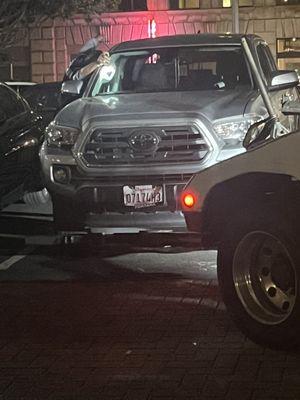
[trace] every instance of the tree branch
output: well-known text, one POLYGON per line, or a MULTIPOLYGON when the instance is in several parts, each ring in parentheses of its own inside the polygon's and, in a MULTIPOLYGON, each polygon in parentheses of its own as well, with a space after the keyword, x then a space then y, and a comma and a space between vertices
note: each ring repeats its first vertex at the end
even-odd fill
POLYGON ((57 17, 61 17, 65 19, 72 17, 74 14, 85 13, 87 20, 91 14, 106 11, 117 10, 120 0, 1 0, 0 9, 0 49, 4 49, 11 46, 15 40, 19 29, 23 28, 27 28, 29 24, 33 23, 37 24, 48 18, 53 19, 57 17))

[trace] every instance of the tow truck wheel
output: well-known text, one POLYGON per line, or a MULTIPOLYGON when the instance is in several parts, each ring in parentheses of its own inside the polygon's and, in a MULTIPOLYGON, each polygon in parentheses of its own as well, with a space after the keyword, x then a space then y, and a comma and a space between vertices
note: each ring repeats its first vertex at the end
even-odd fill
MULTIPOLYGON (((230 230, 232 233, 227 232, 226 237, 219 249, 218 258, 218 277, 224 301, 228 311, 241 331, 252 340, 260 344, 279 349, 289 349, 299 345, 300 337, 299 264, 299 250, 287 230, 280 231, 272 224, 255 223, 255 219, 252 223, 245 223, 243 228, 239 230, 232 226, 230 230)), ((282 226, 278 220, 276 226, 282 226)), ((243 225, 239 220, 239 226, 243 225)))

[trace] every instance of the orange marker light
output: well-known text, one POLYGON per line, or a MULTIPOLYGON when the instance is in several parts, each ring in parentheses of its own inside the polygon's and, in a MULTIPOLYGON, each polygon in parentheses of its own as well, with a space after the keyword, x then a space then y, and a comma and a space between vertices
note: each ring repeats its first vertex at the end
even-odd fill
POLYGON ((190 208, 194 206, 195 204, 195 198, 192 194, 188 193, 183 196, 183 202, 186 207, 190 208))

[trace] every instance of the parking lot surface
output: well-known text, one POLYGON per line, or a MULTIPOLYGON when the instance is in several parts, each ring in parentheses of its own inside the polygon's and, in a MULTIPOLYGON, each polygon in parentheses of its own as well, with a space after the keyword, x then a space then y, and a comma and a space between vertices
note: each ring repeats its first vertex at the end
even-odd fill
POLYGON ((48 221, 33 223, 28 220, 22 223, 2 218, 0 242, 0 321, 0 399, 48 399, 52 400, 81 399, 114 400, 229 399, 270 400, 277 399, 300 400, 300 355, 261 348, 244 337, 232 324, 221 300, 216 277, 216 252, 200 252, 194 247, 162 237, 149 236, 100 240, 86 240, 65 250, 57 242, 48 221))

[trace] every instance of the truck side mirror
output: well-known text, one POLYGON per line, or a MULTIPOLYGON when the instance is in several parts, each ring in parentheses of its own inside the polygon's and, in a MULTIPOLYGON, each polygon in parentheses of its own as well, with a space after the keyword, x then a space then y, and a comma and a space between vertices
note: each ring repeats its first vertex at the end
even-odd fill
POLYGON ((287 101, 283 104, 281 112, 286 115, 291 115, 300 114, 300 102, 298 101, 287 101))
POLYGON ((282 71, 276 71, 272 73, 271 80, 269 87, 268 86, 269 91, 273 91, 281 89, 286 89, 297 86, 299 83, 299 79, 297 73, 294 71, 284 70, 282 71))
POLYGON ((79 80, 69 80, 62 83, 62 85, 61 92, 64 93, 70 94, 76 96, 80 96, 81 92, 80 94, 83 85, 83 81, 79 80))
POLYGON ((268 139, 273 139, 276 135, 277 122, 276 117, 272 117, 267 119, 257 122, 250 126, 249 130, 248 130, 243 142, 243 146, 248 150, 255 146, 264 142, 268 139))

